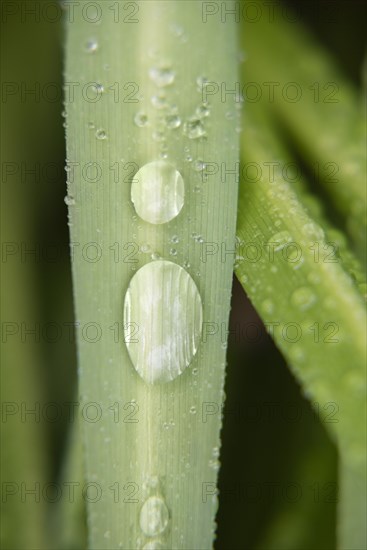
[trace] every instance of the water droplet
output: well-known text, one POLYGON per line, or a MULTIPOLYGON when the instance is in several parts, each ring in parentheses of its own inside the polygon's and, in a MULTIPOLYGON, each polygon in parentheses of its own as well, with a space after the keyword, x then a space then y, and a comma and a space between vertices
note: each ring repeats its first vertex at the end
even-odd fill
POLYGON ((150 541, 149 541, 143 546, 143 550, 163 550, 164 548, 164 547, 163 543, 159 540, 152 540, 150 541))
POLYGON ((104 92, 104 88, 103 84, 96 82, 92 84, 91 83, 91 88, 98 94, 102 94, 104 92))
POLYGON ((174 82, 175 74, 172 69, 173 68, 167 67, 159 67, 161 68, 154 67, 149 70, 149 76, 158 87, 164 87, 170 85, 174 82))
POLYGON ((210 111, 209 107, 207 103, 203 103, 203 104, 197 107, 195 112, 198 118, 204 118, 210 115, 210 111))
POLYGON ((75 205, 75 199, 70 195, 68 195, 64 197, 64 201, 67 206, 71 206, 75 205))
POLYGON ((171 114, 166 117, 165 120, 167 128, 171 129, 175 129, 179 127, 181 125, 181 121, 180 117, 176 114, 171 114))
POLYGON ((215 446, 217 447, 213 447, 212 452, 213 459, 214 458, 218 458, 220 454, 220 452, 219 447, 215 446))
POLYGON ((273 302, 269 299, 267 299, 262 302, 262 307, 263 311, 267 314, 272 314, 274 311, 274 306, 273 302))
POLYGON ((317 298, 310 288, 306 287, 300 287, 294 291, 291 297, 291 303, 302 311, 304 311, 308 309, 316 302, 317 298))
POLYGON ((84 48, 87 53, 93 53, 97 51, 98 47, 98 43, 96 39, 93 38, 89 40, 86 43, 84 48))
POLYGON ((202 171, 206 168, 206 164, 202 159, 198 159, 194 162, 193 167, 195 171, 202 171))
POLYGON ((320 240, 325 238, 325 234, 323 230, 320 226, 313 222, 308 223, 304 224, 303 229, 306 234, 312 239, 316 240, 320 240))
POLYGON ((105 130, 101 129, 98 129, 95 134, 96 138, 99 140, 103 140, 107 138, 107 134, 106 134, 105 130))
POLYGON ((218 460, 214 459, 215 460, 210 460, 208 466, 215 471, 218 471, 220 467, 220 462, 218 460))
POLYGON ((154 251, 151 255, 151 259, 154 261, 159 260, 161 259, 161 255, 159 253, 155 252, 154 251))
POLYGON ((137 112, 134 118, 134 120, 135 124, 139 127, 143 127, 147 125, 148 121, 148 118, 146 114, 142 112, 137 112))
POLYGON ((204 76, 199 76, 196 80, 196 82, 198 87, 198 91, 200 91, 201 92, 204 87, 208 84, 208 79, 204 76))
POLYGON ((272 236, 268 241, 268 245, 276 252, 281 251, 288 243, 292 242, 292 238, 289 232, 285 230, 277 233, 272 236))
POLYGON ((155 496, 151 496, 144 503, 140 512, 140 526, 144 534, 148 536, 155 536, 161 534, 167 527, 169 519, 169 514, 167 506, 162 498, 155 496))
POLYGON ((296 345, 291 345, 288 351, 290 357, 292 361, 296 363, 300 363, 304 362, 305 358, 305 356, 304 352, 302 348, 296 345))
POLYGON ((173 235, 171 238, 171 242, 173 243, 177 243, 175 244, 179 243, 179 237, 177 235, 173 235))
POLYGON ((170 255, 175 256, 177 255, 177 250, 175 248, 171 248, 173 249, 170 249, 170 255))
POLYGON ((163 142, 165 138, 163 131, 157 130, 153 132, 152 137, 154 141, 159 142, 163 142))
POLYGON ((184 125, 184 132, 186 136, 190 139, 197 139, 205 136, 206 134, 204 127, 204 126, 201 120, 197 118, 190 118, 184 125))
POLYGON ((181 174, 170 164, 163 160, 149 163, 143 166, 134 177, 131 189, 131 199, 139 216, 144 220, 153 224, 162 224, 171 220, 177 216, 183 207, 184 201, 184 183, 181 174))
POLYGON ((170 26, 170 30, 176 37, 180 37, 184 34, 184 30, 182 26, 178 24, 174 23, 171 25, 170 26))
POLYGON ((152 106, 158 109, 164 109, 168 107, 167 99, 166 99, 165 95, 161 94, 157 95, 152 96, 151 100, 152 106))
POLYGON ((138 327, 138 336, 131 341, 128 331, 126 333, 127 347, 132 363, 139 374, 147 383, 162 383, 174 380, 188 367, 198 348, 202 327, 202 304, 200 295, 194 281, 183 268, 171 262, 161 260, 144 265, 132 278, 125 297, 124 308, 124 325, 131 328, 130 322, 138 327))
POLYGON ((94 129, 95 128, 95 124, 93 122, 89 122, 88 124, 88 128, 90 129, 94 129))
POLYGON ((194 405, 190 407, 190 414, 191 414, 195 415, 197 412, 196 405, 195 407, 194 405))
POLYGON ((140 248, 143 253, 150 253, 151 249, 150 245, 148 244, 142 244, 140 248))

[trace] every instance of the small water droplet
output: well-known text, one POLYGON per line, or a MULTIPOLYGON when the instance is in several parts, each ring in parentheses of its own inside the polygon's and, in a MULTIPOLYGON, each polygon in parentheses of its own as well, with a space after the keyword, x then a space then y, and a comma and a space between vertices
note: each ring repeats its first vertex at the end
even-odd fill
POLYGON ((184 183, 181 174, 170 164, 163 160, 149 163, 145 165, 138 171, 134 177, 131 189, 131 199, 139 216, 144 220, 153 224, 162 224, 171 220, 177 216, 183 207, 184 201, 184 183))
POLYGON ((171 238, 171 242, 173 243, 177 243, 175 244, 179 243, 179 237, 177 235, 173 235, 171 238))
POLYGON ((198 91, 200 91, 201 92, 204 87, 208 84, 208 79, 204 76, 199 76, 198 78, 197 76, 196 82, 198 87, 198 91))
POLYGON ((149 253, 151 252, 151 248, 149 244, 142 244, 140 248, 143 253, 149 253))
POLYGON ((90 129, 94 129, 95 128, 95 124, 93 122, 89 122, 88 124, 88 128, 90 129))
POLYGON ((292 237, 288 231, 284 230, 273 235, 268 241, 268 245, 276 252, 281 251, 288 243, 292 242, 292 237))
POLYGON ((289 354, 292 361, 294 361, 297 363, 301 362, 301 363, 305 361, 305 356, 304 352, 302 348, 296 345, 291 345, 288 351, 289 354))
POLYGON ((212 454, 213 458, 218 458, 220 454, 220 450, 219 447, 215 446, 212 450, 212 454))
POLYGON ((195 112, 198 118, 204 118, 210 115, 210 111, 209 107, 207 103, 203 103, 203 104, 197 107, 195 112))
POLYGON ((180 37, 184 34, 184 30, 182 26, 178 24, 174 23, 171 25, 170 26, 170 30, 176 37, 180 37))
POLYGON ((68 195, 64 197, 64 201, 67 206, 71 206, 75 205, 75 199, 70 195, 68 195))
POLYGON ((163 132, 159 130, 155 130, 152 135, 153 140, 157 142, 163 142, 165 139, 164 133, 163 132))
POLYGON ((304 224, 303 229, 306 234, 312 239, 316 240, 320 240, 325 238, 325 234, 323 230, 320 226, 313 222, 308 223, 304 224))
POLYGON ((166 116, 165 120, 167 128, 171 129, 175 129, 179 127, 181 125, 181 121, 180 117, 176 114, 171 114, 166 116))
POLYGON ((209 467, 215 471, 218 471, 220 467, 220 462, 218 460, 214 459, 209 461, 209 467))
POLYGON ((302 311, 304 311, 308 309, 316 302, 317 298, 310 288, 306 287, 300 287, 293 292, 291 298, 291 303, 296 307, 302 311))
POLYGON ((197 139, 205 136, 206 134, 204 127, 204 126, 201 120, 197 118, 190 118, 184 125, 184 132, 186 136, 190 139, 197 139))
POLYGON ((87 41, 84 48, 87 53, 93 53, 97 51, 98 47, 98 43, 96 39, 92 38, 87 41))
POLYGON ((171 248, 170 251, 170 255, 175 256, 177 255, 177 250, 175 248, 171 248))
POLYGON ((262 307, 263 311, 267 314, 272 314, 274 311, 274 306, 273 302, 269 299, 267 299, 262 302, 262 307))
POLYGON ((157 95, 152 96, 151 100, 152 106, 158 109, 164 109, 168 107, 168 103, 166 98, 165 95, 161 94, 157 95))
POLYGON ((153 82, 159 87, 164 87, 172 84, 175 78, 175 74, 171 67, 154 67, 149 70, 149 75, 153 82))
POLYGON ((132 362, 139 375, 148 383, 162 383, 174 380, 188 367, 197 351, 200 339, 202 327, 202 305, 201 298, 195 283, 185 269, 171 262, 161 260, 149 263, 139 269, 131 280, 125 297, 124 308, 124 326, 128 327, 135 326, 139 327, 139 336, 135 339, 131 339, 127 330, 126 334, 127 348, 132 362))
POLYGON ((135 114, 134 120, 135 124, 139 127, 143 127, 147 125, 148 121, 148 118, 146 114, 142 112, 139 112, 135 114))
POLYGON ((190 414, 195 415, 197 412, 196 405, 195 407, 194 405, 190 407, 190 414))
POLYGON ((99 140, 103 140, 107 138, 107 134, 106 134, 105 130, 101 129, 98 129, 95 134, 96 138, 99 140))
POLYGON ((206 167, 206 163, 201 159, 197 159, 193 164, 193 166, 194 170, 200 172, 198 171, 203 171, 206 167))
POLYGON ((96 82, 92 84, 91 83, 91 88, 98 94, 102 94, 104 92, 104 88, 103 84, 96 82))
POLYGON ((151 255, 151 259, 154 261, 159 260, 161 259, 161 255, 159 253, 155 252, 154 251, 151 255))
POLYGON ((144 503, 140 512, 140 526, 144 534, 148 536, 155 536, 164 532, 167 527, 169 520, 169 514, 167 506, 162 498, 155 496, 150 496, 144 503))

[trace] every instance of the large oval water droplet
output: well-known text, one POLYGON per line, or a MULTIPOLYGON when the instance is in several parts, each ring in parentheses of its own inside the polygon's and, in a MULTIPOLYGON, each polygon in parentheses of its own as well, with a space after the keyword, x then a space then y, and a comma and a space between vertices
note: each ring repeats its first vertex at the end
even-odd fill
POLYGON ((159 160, 146 164, 138 171, 134 177, 131 189, 131 199, 139 216, 144 220, 153 224, 162 224, 171 220, 177 216, 183 207, 184 201, 184 182, 180 173, 169 163, 163 160, 159 160))
POLYGON ((202 330, 202 303, 200 295, 193 279, 183 268, 172 262, 160 260, 146 264, 138 271, 131 280, 125 297, 124 310, 125 339, 131 360, 138 374, 148 383, 162 383, 171 381, 178 377, 190 364, 197 350, 202 330), (135 337, 131 336, 131 327, 136 327, 135 337))
POLYGON ((144 503, 140 513, 140 526, 144 534, 148 536, 155 536, 161 534, 167 527, 169 519, 169 514, 167 506, 162 498, 155 496, 150 496, 144 503))

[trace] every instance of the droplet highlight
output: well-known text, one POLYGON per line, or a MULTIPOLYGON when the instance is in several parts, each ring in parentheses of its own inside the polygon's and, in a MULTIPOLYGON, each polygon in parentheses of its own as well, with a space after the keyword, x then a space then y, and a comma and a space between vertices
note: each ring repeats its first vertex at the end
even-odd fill
POLYGON ((190 364, 198 348, 201 336, 203 315, 201 297, 193 279, 182 267, 172 262, 161 260, 157 260, 143 266, 132 278, 125 296, 124 309, 125 340, 130 357, 134 367, 145 382, 152 384, 169 382, 177 378, 190 364), (131 326, 137 327, 137 332, 134 338, 131 337, 131 326))
POLYGON ((165 160, 159 160, 144 165, 136 174, 133 179, 131 190, 131 199, 138 215, 144 220, 152 224, 161 224, 166 223, 175 218, 180 212, 184 203, 184 182, 182 177, 178 170, 165 160))

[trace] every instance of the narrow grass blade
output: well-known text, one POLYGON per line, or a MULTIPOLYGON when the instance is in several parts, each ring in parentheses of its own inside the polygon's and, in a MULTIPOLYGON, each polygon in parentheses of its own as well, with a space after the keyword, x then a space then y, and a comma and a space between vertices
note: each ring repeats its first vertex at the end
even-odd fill
POLYGON ((265 9, 257 22, 245 25, 242 40, 246 53, 246 77, 248 84, 245 91, 251 102, 258 101, 277 115, 289 131, 294 142, 298 145, 300 153, 307 161, 316 179, 325 189, 330 202, 344 219, 346 228, 362 261, 366 261, 366 200, 365 177, 365 150, 366 138, 365 111, 360 101, 358 92, 345 78, 333 59, 321 48, 296 19, 291 22, 285 19, 281 5, 275 4, 272 17, 265 9))
MULTIPOLYGON (((351 277, 349 277, 328 243, 323 228, 311 218, 295 191, 278 175, 272 180, 265 177, 256 181, 245 178, 241 181, 237 233, 238 245, 236 274, 296 376, 301 381, 305 394, 323 418, 333 410, 338 412, 335 423, 329 423, 330 432, 336 440, 344 470, 341 477, 361 481, 353 487, 359 492, 352 501, 349 497, 353 493, 342 483, 342 514, 340 518, 340 540, 352 547, 351 541, 363 548, 365 534, 363 522, 355 526, 355 516, 360 514, 360 504, 366 495, 366 395, 366 352, 365 348, 366 316, 363 299, 351 277), (349 525, 353 525, 353 540, 349 541, 347 533, 351 532, 349 525)), ((271 131, 254 109, 247 109, 245 120, 243 162, 259 164, 278 161, 282 154, 271 138, 271 131)))
MULTIPOLYGON (((217 503, 216 491, 226 343, 222 341, 219 327, 227 322, 233 268, 232 255, 223 263, 220 254, 212 254, 207 262, 201 256, 204 241, 234 247, 237 192, 236 176, 223 185, 220 168, 222 164, 235 171, 238 157, 235 96, 221 94, 222 82, 233 91, 236 81, 236 24, 222 24, 220 18, 205 18, 202 2, 146 2, 102 2, 100 19, 93 25, 76 9, 75 20, 68 24, 66 56, 66 83, 78 82, 73 100, 66 95, 68 166, 68 191, 76 314, 80 326, 78 337, 82 425, 87 483, 94 483, 99 497, 88 502, 89 544, 91 548, 209 548, 212 544, 217 503), (188 320, 193 313, 194 304, 185 289, 177 286, 172 264, 179 266, 180 280, 188 282, 187 273, 195 284, 202 304, 203 329, 197 352, 185 372, 170 382, 150 384, 144 362, 135 370, 127 350, 134 357, 133 345, 172 333, 170 341, 179 342, 185 333, 168 323, 176 303, 188 320), (179 176, 175 173, 174 204, 153 203, 160 192, 157 175, 173 168, 184 178, 184 202, 179 176), (131 281, 143 283, 130 288, 130 303, 147 307, 140 324, 124 328, 124 301, 131 281), (150 301, 171 287, 171 299, 154 305, 150 301), (154 263, 172 271, 166 287, 154 263), (94 423, 84 416, 93 408, 98 416, 94 423), (152 189, 141 189, 147 175, 151 177, 152 189), (185 313, 180 305, 187 298, 185 313), (86 93, 99 100, 87 100, 86 93), (154 319, 146 331, 147 319, 154 319), (159 331, 165 322, 168 329, 159 331), (179 215, 169 218, 178 209, 179 215)), ((174 354, 169 367, 174 374, 182 367, 182 358, 174 354)), ((161 376, 168 375, 160 354, 161 376)), ((195 348, 195 337, 185 350, 195 348)))

